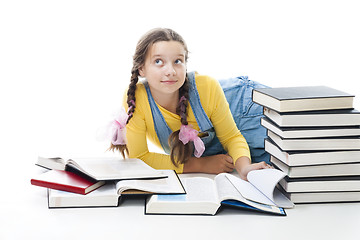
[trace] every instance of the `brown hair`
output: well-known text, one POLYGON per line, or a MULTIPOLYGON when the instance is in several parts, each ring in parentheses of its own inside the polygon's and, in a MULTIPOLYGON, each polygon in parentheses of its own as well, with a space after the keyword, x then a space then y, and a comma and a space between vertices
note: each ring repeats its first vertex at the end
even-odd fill
MULTIPOLYGON (((176 41, 182 44, 185 50, 185 62, 188 58, 188 50, 184 39, 177 33, 171 29, 163 28, 156 28, 148 32, 138 41, 133 60, 133 66, 131 72, 130 84, 127 93, 127 102, 129 109, 129 117, 127 123, 130 121, 135 110, 135 104, 136 100, 135 97, 136 85, 139 79, 139 69, 144 66, 147 54, 150 48, 154 43, 162 41, 176 41)), ((179 130, 172 133, 169 137, 169 143, 171 150, 170 154, 172 163, 176 166, 179 164, 185 163, 191 155, 192 151, 192 145, 188 143, 185 146, 179 139, 179 130)), ((179 90, 179 102, 176 113, 180 115, 182 124, 187 125, 187 113, 189 85, 189 81, 186 75, 184 84, 179 90)), ((109 150, 118 150, 125 158, 125 152, 129 155, 128 149, 126 145, 115 145, 111 144, 109 150)))

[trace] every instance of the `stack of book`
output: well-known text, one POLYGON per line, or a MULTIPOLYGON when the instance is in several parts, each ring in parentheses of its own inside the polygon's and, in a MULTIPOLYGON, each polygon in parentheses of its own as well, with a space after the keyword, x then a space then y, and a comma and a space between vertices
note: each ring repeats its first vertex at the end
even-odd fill
POLYGON ((253 92, 253 101, 264 106, 264 116, 261 120, 261 124, 268 130, 268 137, 265 141, 265 149, 271 156, 270 163, 288 175, 279 184, 289 199, 295 203, 351 202, 360 200, 360 112, 353 108, 353 101, 355 96, 341 91, 324 86, 271 88, 256 89, 253 92))
POLYGON ((171 170, 156 170, 152 168, 139 159, 101 158, 79 158, 71 159, 39 157, 36 164, 49 170, 31 178, 31 184, 37 186, 48 188, 48 208, 79 207, 118 206, 120 195, 127 195, 172 194, 182 194, 186 193, 182 184, 175 171, 171 170))

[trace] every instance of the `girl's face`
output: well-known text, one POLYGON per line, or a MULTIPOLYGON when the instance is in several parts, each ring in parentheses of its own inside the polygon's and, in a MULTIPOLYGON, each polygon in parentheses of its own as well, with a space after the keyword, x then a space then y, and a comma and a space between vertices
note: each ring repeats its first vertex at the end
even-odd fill
POLYGON ((180 87, 184 84, 186 72, 185 50, 182 44, 176 41, 161 41, 153 44, 149 49, 146 57, 144 66, 139 69, 140 76, 146 78, 150 87, 152 94, 158 96, 177 94, 180 87))

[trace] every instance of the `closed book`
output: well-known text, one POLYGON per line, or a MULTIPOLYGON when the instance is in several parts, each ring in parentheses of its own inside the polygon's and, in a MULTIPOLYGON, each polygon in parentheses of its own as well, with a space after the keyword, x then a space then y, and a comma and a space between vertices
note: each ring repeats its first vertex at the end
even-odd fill
POLYGON ((265 151, 272 155, 284 163, 289 166, 319 165, 326 164, 347 163, 360 162, 360 151, 355 150, 337 151, 329 150, 331 151, 284 151, 275 144, 272 140, 268 138, 269 139, 265 139, 265 151))
POLYGON ((360 126, 340 126, 318 127, 280 127, 275 123, 266 117, 261 119, 261 125, 282 138, 314 138, 335 137, 356 136, 360 136, 360 126))
POLYGON ((335 164, 319 165, 301 166, 291 167, 285 164, 281 161, 277 159, 273 156, 271 156, 270 160, 273 165, 277 168, 284 172, 288 177, 293 178, 311 177, 330 176, 355 176, 359 175, 360 171, 360 162, 355 163, 335 164))
POLYGON ((299 138, 295 139, 283 138, 272 132, 268 130, 268 137, 278 146, 283 150, 288 151, 314 150, 360 150, 360 136, 344 137, 339 137, 317 138, 299 138))
POLYGON ((299 126, 303 127, 310 126, 308 127, 325 126, 360 126, 360 112, 355 109, 331 110, 314 111, 298 112, 289 112, 283 113, 277 112, 268 108, 264 108, 264 115, 270 119, 280 127, 295 127, 299 126))
POLYGON ((274 110, 278 112, 312 111, 315 110, 353 109, 353 101, 354 95, 349 94, 326 86, 305 86, 303 87, 293 87, 271 88, 262 88, 253 90, 253 101, 258 104, 274 110))
POLYGON ((286 196, 292 201, 297 204, 306 203, 332 203, 353 202, 359 202, 360 200, 360 191, 349 191, 347 192, 318 192, 296 193, 285 193, 286 196))
POLYGON ((281 179, 279 183, 284 190, 289 193, 296 192, 332 192, 337 191, 335 192, 354 191, 360 191, 360 175, 356 176, 341 176, 319 177, 297 178, 292 178, 286 177, 281 179))
POLYGON ((34 185, 53 189, 82 194, 87 194, 103 185, 104 185, 105 181, 96 181, 84 178, 74 173, 62 170, 49 170, 49 171, 39 175, 31 179, 31 184, 34 185))

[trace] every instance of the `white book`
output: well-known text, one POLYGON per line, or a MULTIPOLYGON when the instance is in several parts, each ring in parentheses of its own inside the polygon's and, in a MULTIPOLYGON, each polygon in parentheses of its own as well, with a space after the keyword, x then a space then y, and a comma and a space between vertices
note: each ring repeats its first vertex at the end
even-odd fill
POLYGON ((317 177, 295 178, 286 178, 282 179, 279 183, 284 190, 289 193, 298 192, 339 192, 356 191, 360 191, 360 175, 356 176, 341 176, 317 177))
POLYGON ((292 200, 295 203, 328 203, 349 202, 359 202, 360 200, 360 191, 351 191, 347 192, 319 192, 297 193, 287 193, 288 198, 292 200))
POLYGON ((264 169, 262 170, 251 171, 248 175, 248 181, 245 181, 236 176, 230 174, 224 173, 216 175, 214 179, 203 177, 190 177, 181 179, 186 190, 187 194, 183 195, 153 195, 147 199, 145 213, 148 214, 206 214, 215 215, 221 206, 228 206, 244 208, 281 215, 285 215, 283 208, 291 208, 295 205, 287 199, 276 187, 277 183, 286 175, 275 169, 264 169))
POLYGON ((298 87, 265 88, 254 89, 252 97, 254 102, 265 107, 272 109, 278 112, 293 112, 304 111, 345 109, 353 109, 353 103, 354 95, 349 94, 326 86, 306 86, 298 87))
POLYGON ((301 138, 293 139, 283 138, 272 132, 268 130, 268 137, 278 146, 283 150, 287 151, 320 150, 318 151, 325 150, 360 150, 360 136, 350 137, 344 137, 322 138, 301 138))
POLYGON ((331 127, 280 127, 278 126, 268 118, 261 118, 261 125, 282 138, 288 139, 299 138, 316 138, 335 137, 358 136, 360 136, 360 126, 353 126, 331 127))
POLYGON ((285 164, 281 161, 277 159, 273 156, 271 156, 270 161, 278 168, 285 173, 288 177, 293 178, 311 177, 332 176, 352 176, 359 175, 360 171, 360 162, 356 163, 335 164, 319 165, 301 166, 291 167, 285 164))
POLYGON ((81 207, 98 207, 117 206, 120 195, 135 194, 142 194, 146 195, 153 194, 182 194, 186 193, 184 188, 178 176, 174 170, 158 170, 168 177, 164 178, 154 179, 123 180, 106 182, 107 184, 85 195, 56 190, 52 189, 48 189, 48 198, 49 208, 81 207))
POLYGON ((65 159, 58 157, 50 158, 42 157, 38 157, 37 165, 50 169, 66 170, 73 171, 84 174, 91 178, 98 180, 110 180, 133 179, 144 179, 159 178, 166 177, 162 172, 154 169, 148 165, 143 161, 139 159, 131 158, 124 159, 119 157, 118 158, 112 157, 99 157, 77 158, 65 159))
POLYGON ((347 163, 351 163, 360 162, 360 151, 353 150, 351 151, 348 150, 344 151, 285 151, 281 150, 278 146, 269 139, 265 139, 265 151, 272 155, 284 163, 289 166, 319 165, 326 164, 347 163))
POLYGON ((355 109, 333 110, 312 111, 302 112, 296 112, 280 113, 275 111, 268 108, 264 108, 264 115, 281 127, 295 127, 299 126, 304 127, 309 126, 307 127, 336 126, 360 126, 360 112, 355 109))

